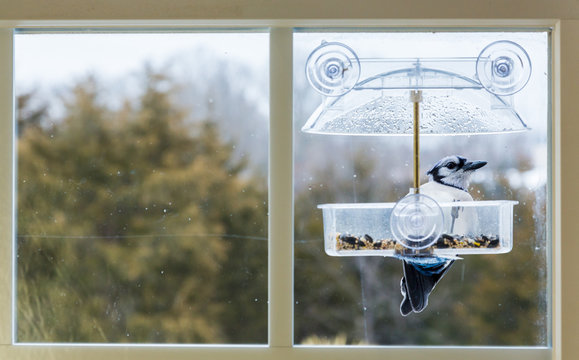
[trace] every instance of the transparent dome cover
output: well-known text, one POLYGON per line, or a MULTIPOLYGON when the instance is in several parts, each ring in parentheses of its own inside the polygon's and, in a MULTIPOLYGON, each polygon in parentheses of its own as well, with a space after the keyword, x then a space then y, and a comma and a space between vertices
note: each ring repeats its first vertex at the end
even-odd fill
POLYGON ((357 84, 350 92, 338 97, 328 97, 314 112, 301 130, 310 133, 342 135, 411 135, 413 131, 413 104, 410 100, 409 90, 416 89, 423 91, 420 107, 420 135, 465 135, 516 132, 527 130, 527 126, 518 114, 504 98, 489 92, 478 82, 467 77, 442 70, 415 66, 388 72, 374 76, 357 84))

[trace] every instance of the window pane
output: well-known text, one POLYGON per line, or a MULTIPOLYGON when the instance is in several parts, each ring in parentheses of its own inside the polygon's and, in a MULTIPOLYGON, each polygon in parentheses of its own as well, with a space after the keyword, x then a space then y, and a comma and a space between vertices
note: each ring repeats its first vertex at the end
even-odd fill
MULTIPOLYGON (((294 121, 295 299, 295 343, 315 345, 398 345, 545 346, 550 344, 550 306, 548 302, 549 274, 548 254, 549 152, 549 83, 548 32, 513 33, 448 33, 440 32, 418 33, 310 33, 303 31, 294 33, 294 121), (461 155, 470 160, 485 160, 488 164, 474 173, 468 191, 475 200, 515 200, 513 223, 513 249, 505 254, 467 255, 456 261, 433 290, 426 308, 421 312, 401 316, 401 295, 402 261, 392 257, 358 256, 331 257, 325 253, 322 212, 316 205, 324 204, 396 202, 407 194, 412 186, 413 145, 411 136, 356 136, 307 133, 300 130, 324 100, 328 109, 350 110, 347 105, 318 94, 308 82, 304 71, 308 56, 324 41, 347 44, 361 60, 361 74, 358 85, 376 74, 385 74, 379 60, 398 58, 446 58, 439 63, 429 66, 447 66, 449 62, 473 65, 466 76, 478 82, 475 65, 477 56, 490 43, 500 40, 515 41, 527 51, 532 62, 532 72, 529 82, 521 91, 501 102, 490 103, 492 110, 512 104, 530 131, 491 135, 421 136, 421 184, 429 181, 425 173, 446 155, 461 155)), ((467 90, 457 90, 459 82, 451 82, 444 94, 450 100, 464 95, 467 90)), ((425 111, 421 116, 442 116, 442 126, 456 120, 447 112, 425 111)), ((362 97, 364 90, 359 87, 343 96, 362 97)), ((407 88, 401 96, 412 107, 407 88)), ((365 234, 349 234, 355 243, 365 234)), ((355 130, 355 119, 347 118, 341 124, 350 123, 355 130)), ((427 90, 424 91, 423 107, 428 105, 427 90)), ((338 132, 325 122, 325 130, 338 132)), ((354 57, 348 53, 344 61, 353 61, 354 57)), ((332 87, 332 79, 328 81, 320 85, 332 87)), ((370 109, 362 118, 373 116, 370 109)), ((424 76, 424 85, 433 79, 424 76)), ((326 76, 332 77, 331 65, 326 76)), ((471 112, 466 121, 476 117, 471 112)))
POLYGON ((215 33, 162 33, 156 34, 94 33, 56 34, 21 33, 16 36, 16 90, 18 113, 17 270, 16 334, 18 342, 149 343, 267 343, 267 235, 268 33, 215 33))

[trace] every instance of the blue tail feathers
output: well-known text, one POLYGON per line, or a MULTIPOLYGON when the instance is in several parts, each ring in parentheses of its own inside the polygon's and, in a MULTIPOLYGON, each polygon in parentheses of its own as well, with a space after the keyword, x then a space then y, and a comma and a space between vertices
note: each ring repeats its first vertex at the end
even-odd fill
POLYGON ((451 267, 455 260, 432 257, 403 258, 403 267, 404 275, 401 281, 401 291, 403 298, 400 308, 401 314, 405 316, 413 312, 421 312, 428 304, 428 297, 436 285, 451 267))

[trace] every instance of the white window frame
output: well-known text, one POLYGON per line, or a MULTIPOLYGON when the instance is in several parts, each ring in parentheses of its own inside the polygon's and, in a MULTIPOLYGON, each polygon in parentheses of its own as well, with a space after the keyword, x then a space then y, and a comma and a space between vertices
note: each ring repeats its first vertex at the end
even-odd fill
POLYGON ((419 0, 395 2, 378 1, 366 6, 352 0, 322 0, 307 2, 283 0, 268 2, 253 0, 222 1, 214 0, 188 0, 158 1, 131 0, 98 2, 71 0, 2 2, 0 13, 0 203, 0 343, 0 359, 159 359, 280 359, 409 359, 532 359, 574 359, 579 353, 579 281, 579 261, 574 260, 579 253, 579 222, 574 211, 579 200, 579 165, 575 159, 579 153, 579 142, 574 134, 579 134, 579 41, 579 13, 574 0, 547 2, 540 0, 510 0, 492 10, 485 1, 419 0), (551 140, 552 218, 551 285, 550 289, 552 345, 548 347, 322 347, 293 346, 293 258, 292 69, 292 28, 301 27, 382 27, 386 28, 417 27, 500 27, 552 28, 552 114, 551 140), (13 37, 15 28, 59 28, 63 27, 167 28, 202 27, 270 28, 270 114, 269 184, 269 344, 264 346, 208 345, 43 345, 13 344, 14 263, 13 254, 15 185, 14 180, 14 156, 13 37), (306 20, 331 16, 334 20, 306 20), (483 16, 510 20, 483 20, 483 16), (376 19, 381 14, 388 18, 376 19))

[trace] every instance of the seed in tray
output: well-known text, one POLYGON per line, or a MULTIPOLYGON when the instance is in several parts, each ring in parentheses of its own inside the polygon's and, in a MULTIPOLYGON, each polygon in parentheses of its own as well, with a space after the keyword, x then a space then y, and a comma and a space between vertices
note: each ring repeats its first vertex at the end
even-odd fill
POLYGON ((357 245, 359 241, 358 238, 355 237, 347 234, 341 234, 343 235, 339 235, 339 241, 351 245, 357 245))
MULTIPOLYGON (((397 243, 395 239, 386 239, 374 240, 370 235, 366 234, 360 237, 355 236, 346 233, 342 234, 338 233, 336 237, 337 246, 337 250, 399 250, 403 249, 402 245, 397 243)), ((472 238, 457 235, 447 234, 442 234, 431 248, 438 249, 485 248, 494 248, 498 247, 500 242, 498 236, 491 236, 483 235, 472 238)))
MULTIPOLYGON (((436 247, 439 248, 447 248, 450 246, 445 242, 445 238, 444 236, 440 236, 436 243, 436 247)), ((448 236, 449 235, 443 234, 444 235, 448 236)))
POLYGON ((441 240, 449 240, 451 241, 455 239, 450 235, 446 234, 442 234, 440 238, 439 239, 439 240, 443 239, 441 240))

